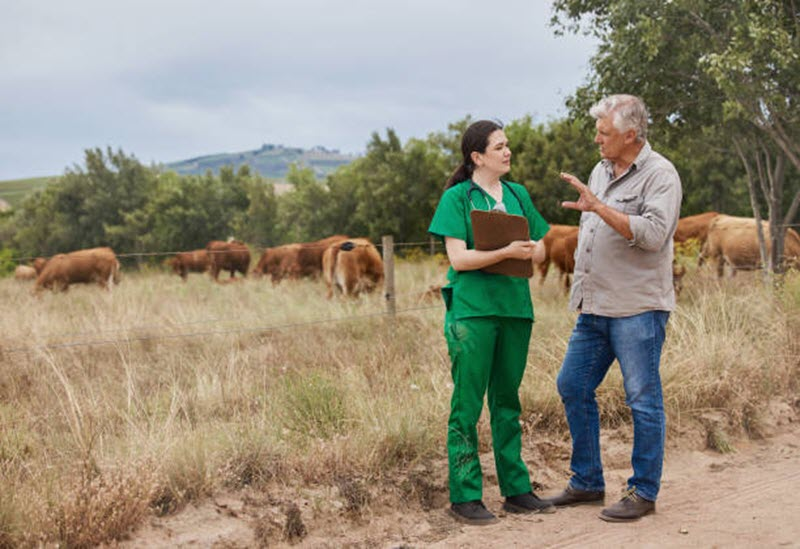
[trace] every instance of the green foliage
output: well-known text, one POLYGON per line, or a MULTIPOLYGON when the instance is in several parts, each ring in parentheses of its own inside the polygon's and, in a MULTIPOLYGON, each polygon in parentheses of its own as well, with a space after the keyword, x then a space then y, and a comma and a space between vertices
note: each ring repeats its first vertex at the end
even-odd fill
POLYGON ((304 376, 297 375, 286 378, 285 388, 282 392, 285 400, 284 411, 284 427, 302 437, 312 437, 326 439, 343 432, 347 419, 346 396, 340 384, 324 377, 319 372, 304 376))
POLYGON ((0 248, 0 277, 13 273, 16 266, 16 263, 13 258, 14 258, 15 254, 14 250, 7 248, 0 248))

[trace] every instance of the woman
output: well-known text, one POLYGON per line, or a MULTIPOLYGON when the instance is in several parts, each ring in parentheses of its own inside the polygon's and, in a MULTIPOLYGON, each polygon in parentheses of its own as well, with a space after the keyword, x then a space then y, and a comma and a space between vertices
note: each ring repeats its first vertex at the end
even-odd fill
POLYGON ((488 524, 498 520, 482 503, 482 477, 478 452, 477 426, 487 388, 494 455, 501 494, 505 497, 504 510, 517 513, 554 512, 555 508, 533 494, 527 468, 521 458, 520 407, 518 389, 524 373, 533 319, 533 310, 528 279, 483 272, 483 268, 508 258, 542 262, 545 252, 543 244, 538 242, 550 228, 533 205, 524 186, 499 179, 509 171, 511 153, 501 125, 492 121, 478 121, 469 126, 463 135, 461 145, 463 160, 448 181, 428 231, 444 240, 451 267, 448 273, 449 284, 442 289, 447 310, 444 329, 449 351, 454 385, 447 435, 451 513, 457 520, 470 524, 488 524), (470 213, 472 209, 489 210, 496 209, 527 217, 531 240, 513 242, 498 250, 482 251, 474 249, 470 213))

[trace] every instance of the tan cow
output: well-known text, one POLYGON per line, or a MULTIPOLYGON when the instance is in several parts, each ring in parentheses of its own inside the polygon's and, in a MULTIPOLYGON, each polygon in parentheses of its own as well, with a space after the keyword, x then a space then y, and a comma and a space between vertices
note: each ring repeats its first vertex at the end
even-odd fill
POLYGON ((551 250, 554 242, 559 239, 573 235, 577 235, 579 228, 576 226, 555 224, 550 226, 550 230, 542 239, 545 249, 545 259, 540 263, 536 267, 540 274, 540 284, 544 284, 549 268, 551 261, 551 250))
POLYGON ((679 219, 673 238, 674 242, 682 243, 691 238, 697 239, 701 245, 706 241, 710 222, 720 214, 717 212, 711 211, 703 213, 684 217, 679 219))
POLYGON ((382 258, 375 247, 367 238, 353 238, 341 243, 334 243, 326 249, 323 255, 323 275, 328 290, 327 297, 331 298, 336 290, 347 296, 357 296, 363 292, 372 292, 382 283, 384 275, 382 258))
POLYGON ((27 265, 18 265, 15 269, 14 276, 15 280, 23 281, 34 280, 37 278, 37 273, 35 268, 31 266, 27 265))
POLYGON ((209 272, 214 280, 218 282, 218 276, 221 271, 226 271, 230 272, 230 280, 235 279, 235 274, 238 270, 245 278, 249 268, 251 259, 249 250, 243 242, 236 240, 228 241, 213 241, 209 242, 206 248, 209 256, 210 267, 209 272))
MULTIPOLYGON (((761 260, 755 218, 734 217, 720 214, 709 225, 707 240, 701 252, 701 258, 716 263, 717 277, 722 277, 724 273, 724 268, 726 264, 731 268, 734 275, 737 270, 751 270, 760 268, 761 260)), ((792 229, 788 229, 785 235, 783 259, 790 265, 800 266, 800 237, 797 232, 792 229)), ((768 255, 771 249, 769 225, 766 221, 761 221, 768 255)))
POLYGON ((180 276, 185 283, 188 277, 188 273, 192 272, 203 273, 210 269, 210 260, 208 250, 204 248, 196 250, 178 253, 173 257, 167 260, 167 264, 172 267, 173 271, 180 276))
POLYGON ((35 291, 39 292, 47 288, 57 291, 61 290, 66 291, 70 284, 81 283, 96 283, 110 291, 115 283, 119 283, 120 265, 112 249, 108 247, 101 247, 76 251, 66 254, 58 254, 49 259, 36 280, 35 291))

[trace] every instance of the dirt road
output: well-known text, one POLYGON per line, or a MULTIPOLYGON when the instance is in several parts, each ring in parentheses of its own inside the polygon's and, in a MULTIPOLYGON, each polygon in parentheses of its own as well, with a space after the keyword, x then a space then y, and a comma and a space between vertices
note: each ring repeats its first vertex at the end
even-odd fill
MULTIPOLYGON (((308 535, 293 547, 546 547, 800 547, 800 423, 793 421, 773 437, 758 441, 736 441, 734 452, 725 454, 708 451, 670 451, 666 461, 661 493, 655 514, 634 523, 606 523, 596 517, 602 507, 577 507, 559 510, 556 514, 527 516, 501 515, 501 523, 483 527, 464 526, 454 522, 441 507, 429 512, 377 509, 359 522, 337 517, 334 509, 324 513, 325 497, 308 497, 302 511, 304 516, 315 515, 334 518, 309 520, 308 535)), ((266 532, 262 527, 269 504, 254 505, 252 498, 230 495, 185 510, 175 516, 155 520, 121 545, 129 547, 255 547, 259 539, 274 544, 281 531, 266 532)), ((620 467, 606 471, 607 487, 622 487, 630 473, 622 460, 616 460, 620 467)), ((488 507, 497 512, 502 505, 495 486, 484 497, 488 507)), ((607 504, 616 500, 615 494, 608 492, 607 504)))

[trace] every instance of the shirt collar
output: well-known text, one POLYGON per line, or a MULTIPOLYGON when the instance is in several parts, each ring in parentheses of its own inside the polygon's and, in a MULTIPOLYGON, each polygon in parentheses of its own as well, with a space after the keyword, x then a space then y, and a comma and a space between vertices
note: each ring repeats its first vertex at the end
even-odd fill
MULTIPOLYGON (((627 170, 623 173, 621 177, 633 170, 640 170, 650 157, 652 153, 652 147, 647 140, 644 145, 637 155, 637 156, 627 170)), ((613 180, 614 178, 612 161, 603 158, 602 163, 607 174, 609 174, 609 179, 613 180)))

